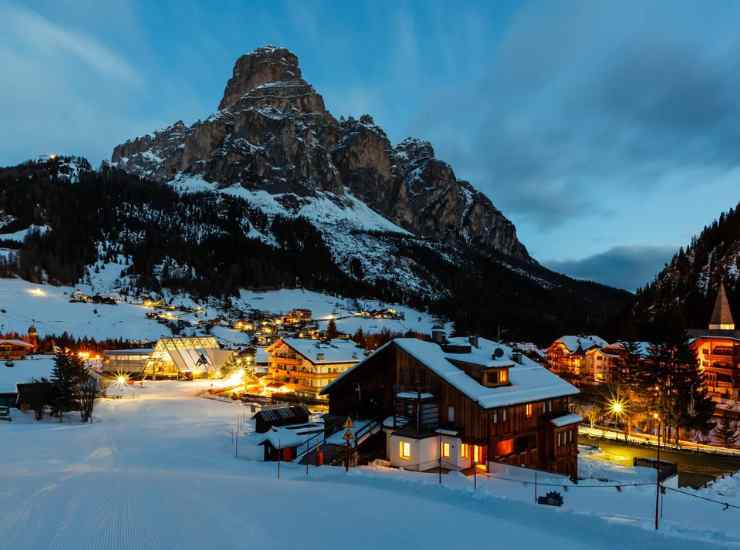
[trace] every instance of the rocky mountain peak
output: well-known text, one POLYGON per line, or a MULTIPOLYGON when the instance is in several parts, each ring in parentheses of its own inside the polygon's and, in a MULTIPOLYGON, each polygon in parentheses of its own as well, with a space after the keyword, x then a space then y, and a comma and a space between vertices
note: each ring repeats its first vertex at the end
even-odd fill
POLYGON ((484 252, 497 252, 528 262, 532 262, 524 246, 519 242, 514 225, 483 195, 466 182, 458 180, 450 164, 436 158, 432 145, 426 141, 408 138, 394 147, 383 129, 368 115, 337 120, 326 109, 322 97, 303 79, 297 56, 286 49, 267 46, 241 57, 236 62, 217 113, 188 127, 180 122, 162 130, 116 146, 111 157, 113 166, 143 177, 167 182, 182 176, 198 176, 221 187, 238 186, 248 191, 265 191, 285 207, 297 212, 313 201, 323 201, 328 193, 341 210, 360 202, 368 207, 373 216, 377 215, 415 236, 453 246, 471 246, 484 252))
POLYGON ((280 83, 302 80, 298 57, 287 49, 270 46, 266 46, 257 49, 251 53, 239 57, 235 63, 232 76, 227 83, 222 100, 219 105, 220 110, 227 109, 237 103, 243 95, 265 84, 280 83))

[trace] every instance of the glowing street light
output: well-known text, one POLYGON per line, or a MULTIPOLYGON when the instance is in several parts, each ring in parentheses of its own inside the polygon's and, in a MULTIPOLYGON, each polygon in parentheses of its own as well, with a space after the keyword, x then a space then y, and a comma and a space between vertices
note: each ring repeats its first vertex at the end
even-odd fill
POLYGON ((625 407, 624 403, 620 400, 612 400, 609 405, 609 409, 612 414, 618 417, 624 413, 625 407))

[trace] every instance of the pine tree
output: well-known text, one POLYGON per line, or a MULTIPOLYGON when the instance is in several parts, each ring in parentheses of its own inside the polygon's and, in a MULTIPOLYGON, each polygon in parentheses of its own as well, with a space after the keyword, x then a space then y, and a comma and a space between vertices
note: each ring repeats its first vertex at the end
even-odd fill
POLYGON ((64 412, 78 408, 79 402, 79 397, 80 385, 88 380, 89 376, 81 360, 76 356, 60 352, 55 357, 54 367, 53 367, 50 380, 53 386, 53 392, 52 405, 53 413, 59 417, 61 423, 63 420, 64 412))
POLYGON ((60 352, 56 355, 50 381, 53 385, 52 410, 52 414, 57 416, 62 423, 64 412, 71 409, 74 402, 74 382, 72 369, 69 366, 69 355, 60 352))
POLYGON ((334 319, 331 319, 328 324, 327 326, 326 333, 327 338, 332 339, 336 338, 339 334, 334 319))

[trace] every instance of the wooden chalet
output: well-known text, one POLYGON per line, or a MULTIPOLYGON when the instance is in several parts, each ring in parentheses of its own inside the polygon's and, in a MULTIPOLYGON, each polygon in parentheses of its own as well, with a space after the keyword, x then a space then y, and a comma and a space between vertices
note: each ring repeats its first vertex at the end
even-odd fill
POLYGON ((487 469, 490 461, 540 469, 573 476, 577 473, 577 426, 582 418, 569 412, 569 399, 579 391, 542 366, 505 345, 477 337, 447 339, 437 331, 432 342, 400 337, 386 344, 323 390, 329 397, 329 416, 382 421, 386 437, 386 458, 395 466, 424 471, 437 468, 463 470, 473 467, 487 469))
POLYGON ((586 360, 586 353, 595 348, 603 348, 609 344, 597 335, 566 335, 557 339, 547 348, 546 352, 547 364, 549 369, 558 374, 566 375, 570 377, 578 378, 585 374, 586 360))
POLYGON ((19 339, 0 339, 0 359, 8 361, 18 360, 24 358, 35 350, 35 347, 33 343, 19 339))
POLYGON ((317 398, 320 391, 341 374, 365 357, 365 350, 350 340, 323 340, 283 337, 277 339, 267 350, 269 357, 269 376, 275 381, 284 385, 297 395, 308 398, 317 398))

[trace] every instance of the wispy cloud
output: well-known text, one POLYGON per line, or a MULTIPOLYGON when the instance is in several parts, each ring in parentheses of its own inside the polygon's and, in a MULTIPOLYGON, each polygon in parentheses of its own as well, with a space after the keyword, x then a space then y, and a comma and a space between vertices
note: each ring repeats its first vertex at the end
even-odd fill
POLYGON ((6 48, 12 48, 17 52, 23 51, 25 55, 42 56, 51 60, 61 55, 74 57, 101 75, 129 82, 139 81, 140 77, 135 69, 122 57, 88 34, 63 28, 39 14, 12 3, 0 2, 0 15, 1 27, 6 37, 6 48))

